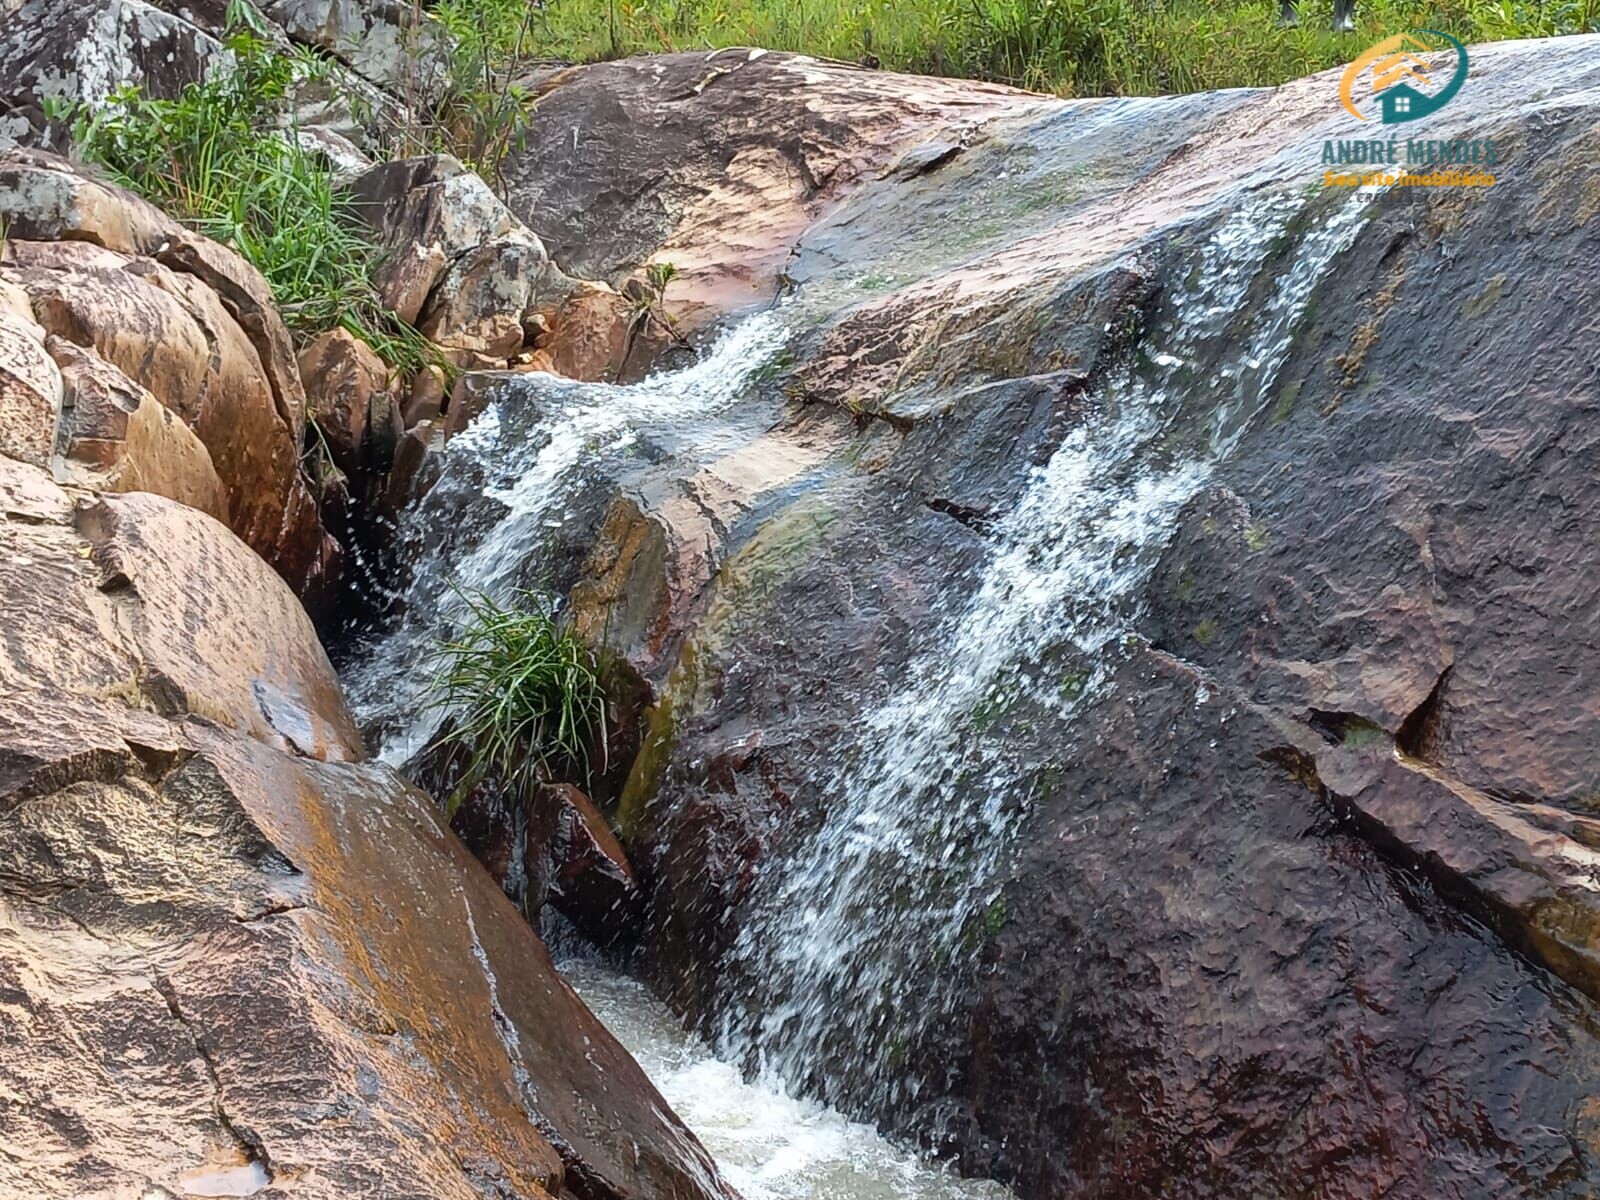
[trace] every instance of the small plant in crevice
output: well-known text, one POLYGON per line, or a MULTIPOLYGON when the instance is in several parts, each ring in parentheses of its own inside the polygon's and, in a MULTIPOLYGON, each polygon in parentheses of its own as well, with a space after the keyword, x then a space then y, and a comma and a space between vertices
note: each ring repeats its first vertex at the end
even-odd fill
POLYGON ((466 620, 459 634, 437 646, 430 704, 453 716, 441 740, 464 755, 465 767, 445 806, 452 813, 471 789, 493 776, 515 794, 524 795, 541 782, 578 779, 587 784, 593 773, 606 770, 606 696, 590 649, 561 626, 553 612, 529 593, 519 593, 516 602, 505 606, 482 592, 458 591, 466 609, 466 620))
POLYGON ((433 357, 426 339, 385 310, 370 277, 380 251, 362 234, 324 161, 300 143, 294 115, 298 98, 311 86, 329 83, 329 64, 307 49, 280 47, 268 39, 263 21, 248 4, 234 0, 228 5, 225 47, 232 62, 186 88, 176 99, 154 98, 133 85, 117 91, 104 106, 77 105, 67 111, 77 154, 105 169, 115 180, 205 236, 232 248, 264 274, 287 324, 301 337, 341 326, 367 342, 388 364, 410 372, 433 357))

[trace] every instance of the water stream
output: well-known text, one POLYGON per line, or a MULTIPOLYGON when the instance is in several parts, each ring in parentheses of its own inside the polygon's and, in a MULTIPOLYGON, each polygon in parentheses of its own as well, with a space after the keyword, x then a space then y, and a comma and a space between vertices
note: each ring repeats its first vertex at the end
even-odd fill
MULTIPOLYGON (((640 986, 589 961, 569 964, 574 983, 701 1137, 748 1200, 1004 1196, 995 1186, 958 1182, 803 1094, 882 1111, 925 1083, 903 1068, 904 1047, 952 1011, 951 990, 971 958, 973 920, 996 898, 1030 773, 983 718, 1024 700, 1067 722, 1115 666, 1117 646, 1138 624, 1137 597, 1182 508, 1209 480, 1253 419, 1273 400, 1276 376, 1317 281, 1358 232, 1367 196, 1349 199, 1301 224, 1303 197, 1272 190, 1242 200, 1185 254, 1188 265, 1138 358, 1098 387, 1085 417, 1028 481, 1014 510, 991 530, 989 557, 973 580, 955 585, 898 687, 876 711, 863 714, 858 741, 817 768, 827 816, 810 840, 767 869, 727 966, 744 984, 722 1015, 713 1051, 693 1039, 640 986), (1206 415, 1201 438, 1173 436, 1197 411, 1206 415), (1296 241, 1288 261, 1274 256, 1288 238, 1296 241)), ((346 673, 359 718, 380 732, 383 757, 399 763, 422 745, 441 715, 422 710, 420 655, 454 620, 458 604, 446 581, 502 597, 537 580, 542 545, 572 517, 572 497, 630 461, 706 461, 758 433, 739 403, 790 333, 780 309, 742 322, 692 368, 627 387, 571 383, 536 375, 505 385, 493 406, 446 449, 439 481, 402 520, 402 553, 413 566, 396 627, 367 646, 346 673)))
POLYGON ((927 1083, 907 1068, 922 1034, 951 1019, 963 994, 962 979, 993 905, 1037 764, 1018 758, 996 718, 1025 701, 1061 721, 1093 699, 1123 636, 1137 632, 1137 594, 1172 532, 1177 511, 1209 481, 1254 416, 1272 401, 1276 376, 1315 284, 1361 226, 1366 197, 1344 203, 1302 233, 1290 264, 1273 260, 1304 202, 1296 193, 1264 192, 1237 205, 1209 236, 1160 326, 1145 333, 1145 356, 1104 383, 1087 418, 1072 431, 993 532, 993 551, 972 591, 960 592, 886 704, 863 717, 859 743, 844 759, 830 753, 815 782, 828 801, 825 823, 808 842, 770 867, 764 892, 741 925, 732 966, 746 982, 720 1025, 718 1047, 797 1088, 882 1113, 917 1098, 927 1083), (1194 449, 1173 450, 1175 432, 1198 413, 1209 414, 1210 427, 1194 449))
POLYGON ((736 1066, 717 1058, 706 1044, 685 1032, 675 1016, 641 984, 594 959, 574 959, 560 963, 563 972, 587 1004, 637 1060, 672 1107, 713 1155, 726 1178, 746 1200, 1008 1200, 1011 1194, 997 1183, 962 1179, 887 1141, 871 1126, 846 1119, 839 1112, 813 1100, 794 1098, 772 1077, 745 1079, 736 1066))

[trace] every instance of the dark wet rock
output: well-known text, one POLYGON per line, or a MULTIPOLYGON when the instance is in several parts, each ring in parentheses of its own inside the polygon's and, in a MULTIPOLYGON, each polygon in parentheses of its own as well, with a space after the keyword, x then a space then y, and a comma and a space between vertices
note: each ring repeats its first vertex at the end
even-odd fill
MULTIPOLYGON (((898 992, 911 1037, 865 1065, 824 1044, 794 1073, 799 1084, 1014 1184, 1023 1196, 1588 1195, 1600 1173, 1595 1118, 1595 868, 1596 614, 1593 318, 1599 229, 1593 194, 1595 39, 1475 51, 1474 97, 1429 136, 1497 139, 1505 163, 1490 191, 1399 188, 1371 200, 1359 229, 1281 331, 1259 325, 1343 197, 1307 194, 1330 121, 1325 77, 1258 94, 1033 108, 998 121, 928 176, 879 172, 823 212, 790 259, 815 327, 799 336, 779 433, 825 406, 849 423, 840 442, 711 519, 702 461, 658 463, 623 481, 571 602, 575 623, 623 654, 658 697, 617 815, 649 901, 646 954, 653 980, 705 1030, 721 1029, 763 960, 730 954, 770 885, 839 799, 829 785, 861 755, 859 724, 937 637, 981 638, 983 629, 940 630, 982 582, 996 527, 1056 448, 1113 404, 1155 405, 1140 471, 1160 471, 1218 444, 1229 450, 1188 496, 1153 569, 1115 614, 1130 636, 1105 644, 1096 677, 1067 638, 1024 665, 1072 684, 1066 707, 1024 695, 959 727, 993 724, 996 769, 1015 772, 1013 854, 973 890, 992 899, 947 960, 911 952, 898 992), (1184 300, 1225 265, 1202 251, 1228 220, 1280 189, 1295 210, 1228 318, 1169 363, 1162 331, 1176 318, 1208 328, 1184 300), (1261 396, 1238 349, 1271 332, 1284 364, 1261 396), (989 206, 994 223, 941 221, 989 206), (1558 100, 1527 103, 1531 78, 1558 100)), ((602 199, 597 163, 526 184, 523 212, 561 260, 623 273, 663 250, 697 202, 679 182, 705 164, 674 139, 671 103, 701 115, 761 96, 764 59, 664 63, 653 82, 691 76, 688 89, 645 90, 634 64, 569 77, 547 92, 543 119, 611 146, 667 129, 655 186, 602 199)), ((937 803, 971 807, 988 797, 986 772, 951 773, 937 803)), ((708 166, 707 196, 740 186, 738 154, 708 166)), ((812 219, 774 199, 774 225, 812 219)), ((1137 497, 1138 469, 1112 485, 1137 497)))
POLYGON ((613 945, 636 940, 641 926, 642 897, 630 861, 606 818, 585 793, 569 784, 544 787, 533 801, 529 829, 528 855, 542 877, 548 902, 598 945, 613 945))
POLYGON ((64 1198, 103 1193, 342 1195, 352 1194, 729 1200, 709 1160, 621 1048, 559 978, 534 931, 441 823, 434 803, 387 768, 349 761, 353 733, 325 655, 289 589, 219 522, 148 494, 95 499, 65 492, 39 470, 0 457, 0 587, 13 603, 0 668, 0 883, 6 901, 0 979, 13 1002, 0 1019, 0 1077, 10 1098, 0 1184, 8 1194, 64 1198))

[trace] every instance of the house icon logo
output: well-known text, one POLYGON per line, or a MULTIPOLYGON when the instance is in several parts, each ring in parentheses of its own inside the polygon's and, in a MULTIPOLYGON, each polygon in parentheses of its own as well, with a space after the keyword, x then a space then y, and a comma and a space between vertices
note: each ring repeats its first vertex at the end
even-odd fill
POLYGON ((1342 106, 1360 121, 1370 119, 1357 105, 1356 91, 1370 75, 1371 96, 1377 100, 1383 124, 1395 124, 1425 117, 1437 112, 1459 92, 1468 74, 1468 56, 1465 47, 1453 37, 1435 30, 1418 29, 1387 38, 1369 48, 1346 68, 1340 80, 1339 95, 1342 106), (1429 44, 1429 38, 1446 43, 1456 51, 1455 69, 1449 80, 1439 87, 1435 69, 1421 56, 1441 47, 1429 44))

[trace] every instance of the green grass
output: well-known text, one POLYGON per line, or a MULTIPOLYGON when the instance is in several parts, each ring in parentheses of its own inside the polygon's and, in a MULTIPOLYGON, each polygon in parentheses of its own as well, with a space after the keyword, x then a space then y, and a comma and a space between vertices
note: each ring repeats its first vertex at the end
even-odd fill
MULTIPOLYGON (((588 62, 638 53, 748 45, 856 61, 869 54, 891 69, 994 80, 1070 96, 1185 92, 1235 86, 1269 86, 1344 63, 1377 38, 1420 24, 1449 32, 1468 42, 1591 31, 1600 26, 1600 0, 1441 0, 1357 0, 1358 32, 1339 36, 1328 30, 1332 0, 1306 0, 1298 28, 1278 29, 1274 0, 856 0, 548 0, 523 41, 526 53, 588 62)), ((484 8, 504 7, 508 0, 481 0, 484 8)))
POLYGON ((84 159, 102 165, 115 180, 205 235, 234 249, 263 273, 289 326, 303 337, 341 326, 368 342, 391 365, 412 371, 430 357, 425 339, 384 310, 370 279, 379 251, 361 235, 322 161, 299 146, 291 119, 296 91, 326 78, 326 65, 307 51, 283 52, 266 41, 251 8, 232 2, 227 42, 237 69, 190 86, 175 100, 150 98, 137 88, 123 88, 105 107, 81 107, 71 113, 76 150, 84 159))
POLYGON ((453 711, 454 719, 445 738, 465 750, 468 768, 447 806, 452 809, 471 787, 492 774, 520 793, 547 779, 588 779, 592 752, 605 750, 605 698, 590 652, 529 596, 527 607, 503 606, 484 594, 462 592, 468 618, 460 636, 437 647, 432 705, 453 711))

